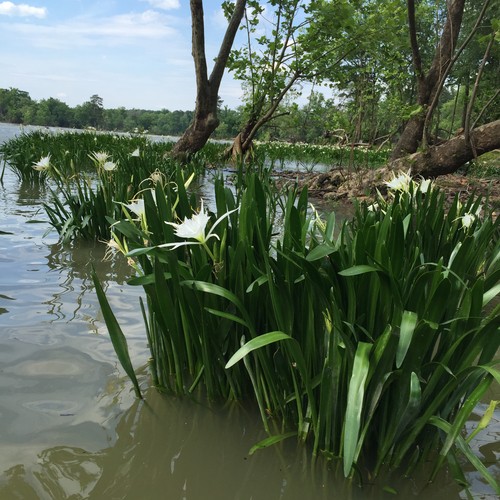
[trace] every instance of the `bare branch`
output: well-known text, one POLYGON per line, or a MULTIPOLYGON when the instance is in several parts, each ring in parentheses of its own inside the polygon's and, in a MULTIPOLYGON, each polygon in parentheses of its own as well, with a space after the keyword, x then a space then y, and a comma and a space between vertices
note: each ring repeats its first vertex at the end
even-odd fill
POLYGON ((490 51, 495 39, 495 34, 493 33, 488 44, 486 49, 480 66, 478 71, 469 102, 467 108, 465 117, 464 130, 464 135, 466 143, 473 148, 470 138, 470 121, 473 108, 479 85, 484 69, 487 60, 489 56, 490 51))
MULTIPOLYGON (((229 22, 222 42, 219 51, 216 61, 209 80, 210 86, 218 91, 232 46, 236 34, 245 10, 246 0, 237 0, 235 4, 234 10, 229 22)), ((199 1, 201 4, 201 0, 190 0, 193 1, 199 1)))

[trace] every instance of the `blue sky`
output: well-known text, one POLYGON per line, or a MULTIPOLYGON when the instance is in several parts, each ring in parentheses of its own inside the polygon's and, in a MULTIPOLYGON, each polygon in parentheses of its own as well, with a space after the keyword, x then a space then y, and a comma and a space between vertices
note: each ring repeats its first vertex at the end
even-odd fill
MULTIPOLYGON (((123 107, 127 108, 185 110, 195 108, 195 80, 191 49, 191 24, 188 0, 42 0, 0 1, 0 88, 17 88, 27 91, 34 100, 55 97, 74 107, 88 100, 94 93, 102 97, 105 108, 123 107)), ((204 0, 207 58, 210 63, 215 56, 227 24, 220 8, 220 0, 204 0)), ((239 84, 226 72, 219 92, 224 104, 233 108, 239 105, 242 92, 239 84)))

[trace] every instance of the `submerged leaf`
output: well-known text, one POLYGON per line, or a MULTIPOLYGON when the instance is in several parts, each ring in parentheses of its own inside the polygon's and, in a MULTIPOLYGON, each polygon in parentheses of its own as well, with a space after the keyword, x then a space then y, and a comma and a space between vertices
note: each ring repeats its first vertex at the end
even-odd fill
POLYGON ((297 432, 290 432, 278 435, 274 435, 264 439, 252 446, 249 452, 249 455, 253 455, 257 451, 261 449, 266 448, 273 445, 278 443, 286 439, 297 435, 297 432))
POLYGON ((118 358, 124 370, 131 380, 133 384, 137 397, 142 398, 140 389, 130 358, 126 339, 116 318, 111 308, 94 269, 92 272, 92 277, 103 316, 114 348, 118 358))

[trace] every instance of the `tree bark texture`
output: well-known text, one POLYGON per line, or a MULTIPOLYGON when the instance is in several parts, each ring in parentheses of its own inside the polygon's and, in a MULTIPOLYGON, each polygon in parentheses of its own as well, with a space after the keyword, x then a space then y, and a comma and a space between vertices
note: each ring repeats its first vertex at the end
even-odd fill
POLYGON ((206 143, 213 132, 219 124, 219 120, 217 116, 218 96, 219 88, 235 36, 244 13, 247 0, 237 0, 212 71, 208 77, 205 46, 203 0, 190 0, 192 24, 192 54, 195 66, 197 94, 193 120, 181 137, 174 146, 172 150, 172 157, 183 159, 200 150, 206 143))
POLYGON ((410 167, 412 175, 420 175, 424 177, 435 177, 452 173, 469 161, 476 157, 493 150, 500 148, 500 119, 475 128, 470 133, 470 144, 466 139, 464 133, 451 139, 440 145, 430 147, 425 151, 412 154, 403 158, 400 158, 390 162, 389 167, 393 170, 408 170, 410 167))
POLYGON ((415 19, 415 0, 407 0, 410 38, 412 52, 413 64, 417 80, 417 104, 423 109, 408 121, 392 153, 391 159, 396 159, 410 153, 414 153, 418 148, 423 135, 427 109, 433 101, 436 94, 441 91, 441 79, 450 69, 449 65, 452 61, 461 25, 464 10, 465 0, 451 0, 447 1, 448 9, 448 15, 430 67, 426 75, 423 69, 417 37, 417 29, 415 19))

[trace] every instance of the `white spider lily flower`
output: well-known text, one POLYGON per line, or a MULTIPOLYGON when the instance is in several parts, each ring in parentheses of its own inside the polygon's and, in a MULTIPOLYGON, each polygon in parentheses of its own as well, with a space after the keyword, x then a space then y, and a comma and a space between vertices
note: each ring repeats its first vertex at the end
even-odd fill
POLYGON ((461 221, 463 229, 469 229, 472 225, 476 218, 476 215, 471 213, 466 213, 458 219, 462 220, 461 221))
MULTIPOLYGON (((480 205, 479 205, 474 212, 467 212, 462 215, 463 216, 456 217, 458 218, 454 220, 460 220, 463 228, 465 229, 469 229, 473 224, 475 220, 479 218, 482 210, 482 206, 480 205)), ((459 201, 458 204, 461 209, 461 205, 459 201)))
POLYGON ((116 251, 121 251, 121 249, 117 242, 113 239, 108 240, 110 241, 106 241, 102 242, 105 243, 106 247, 105 253, 102 260, 104 261, 108 261, 112 258, 116 251))
POLYGON ((157 169, 149 176, 150 181, 151 180, 155 186, 158 182, 163 185, 166 183, 166 178, 164 174, 157 169))
POLYGON ((206 227, 210 219, 208 214, 204 209, 203 200, 202 198, 200 211, 189 219, 185 217, 183 222, 179 224, 171 222, 165 222, 175 228, 175 235, 188 240, 191 239, 197 240, 189 242, 169 243, 158 245, 158 247, 163 248, 163 247, 175 249, 181 246, 195 244, 200 244, 206 246, 206 242, 213 237, 219 239, 218 235, 214 233, 215 227, 232 213, 240 209, 238 207, 223 214, 219 219, 218 218, 208 233, 206 235, 206 227))
POLYGON ((47 156, 43 157, 37 162, 35 162, 32 166, 32 168, 38 171, 45 171, 49 169, 50 167, 50 159, 51 155, 49 153, 47 156))
POLYGON ((430 179, 424 179, 420 182, 419 187, 420 192, 424 194, 430 191, 432 187, 432 180, 430 179))
POLYGON ((101 152, 94 152, 91 154, 89 154, 90 159, 99 165, 104 165, 108 160, 110 156, 109 154, 103 151, 99 151, 101 152))
POLYGON ((389 189, 396 191, 408 192, 412 181, 411 176, 405 172, 401 172, 397 175, 393 173, 393 177, 390 181, 386 181, 385 184, 389 189))
POLYGON ((141 218, 145 215, 145 209, 144 200, 141 198, 133 200, 128 204, 124 203, 123 202, 123 206, 141 218))
POLYGON ((181 224, 171 223, 166 223, 175 227, 175 233, 178 237, 188 239, 194 239, 202 243, 206 242, 210 236, 218 237, 214 234, 205 235, 205 232, 207 224, 210 219, 209 215, 203 210, 203 201, 202 203, 200 213, 194 215, 189 219, 185 218, 181 224))
POLYGON ((140 155, 140 148, 138 147, 129 155, 132 157, 139 157, 140 155))
POLYGON ((117 164, 114 162, 110 161, 106 161, 106 162, 102 164, 102 168, 106 171, 113 171, 117 168, 117 164))

